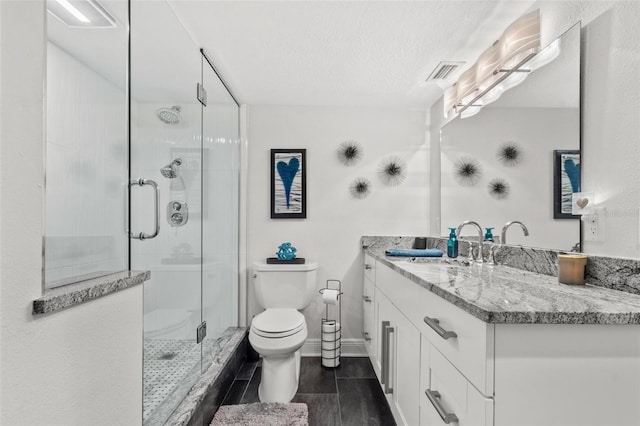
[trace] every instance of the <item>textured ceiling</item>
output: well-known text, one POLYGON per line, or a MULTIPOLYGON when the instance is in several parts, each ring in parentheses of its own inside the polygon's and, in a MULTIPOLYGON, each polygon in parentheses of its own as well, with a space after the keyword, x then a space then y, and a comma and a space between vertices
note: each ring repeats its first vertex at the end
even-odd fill
POLYGON ((395 107, 425 110, 442 95, 442 87, 423 81, 441 60, 466 61, 468 65, 503 32, 506 26, 528 9, 533 2, 508 0, 440 1, 243 1, 169 0, 170 4, 195 42, 207 50, 240 102, 250 104, 395 107))

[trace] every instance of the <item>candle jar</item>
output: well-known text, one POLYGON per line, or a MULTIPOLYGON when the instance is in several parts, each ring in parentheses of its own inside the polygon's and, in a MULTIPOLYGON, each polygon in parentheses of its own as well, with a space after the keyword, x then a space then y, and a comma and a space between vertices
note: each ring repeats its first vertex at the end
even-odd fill
POLYGON ((558 254, 558 280, 560 283, 572 285, 580 285, 585 284, 586 267, 587 257, 586 255, 578 254, 558 254))

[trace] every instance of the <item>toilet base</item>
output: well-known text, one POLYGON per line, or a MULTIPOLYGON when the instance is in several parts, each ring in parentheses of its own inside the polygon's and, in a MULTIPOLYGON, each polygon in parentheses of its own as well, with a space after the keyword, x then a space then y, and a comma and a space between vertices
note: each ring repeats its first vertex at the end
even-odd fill
POLYGON ((294 353, 283 356, 271 356, 263 357, 262 362, 262 366, 261 381, 258 390, 258 394, 260 402, 270 402, 287 403, 291 401, 296 393, 298 388, 299 371, 300 361, 300 349, 294 353))

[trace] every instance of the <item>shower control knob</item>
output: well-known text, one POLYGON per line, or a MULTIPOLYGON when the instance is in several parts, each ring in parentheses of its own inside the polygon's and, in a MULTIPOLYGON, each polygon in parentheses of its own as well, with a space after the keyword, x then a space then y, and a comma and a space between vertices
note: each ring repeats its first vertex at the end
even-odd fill
POLYGON ((184 219, 182 214, 180 213, 175 213, 171 215, 171 222, 176 225, 181 224, 183 220, 184 219))
POLYGON ((172 200, 168 202, 166 209, 167 220, 171 227, 180 227, 186 225, 188 221, 189 217, 189 211, 187 203, 185 201, 177 200, 172 200))

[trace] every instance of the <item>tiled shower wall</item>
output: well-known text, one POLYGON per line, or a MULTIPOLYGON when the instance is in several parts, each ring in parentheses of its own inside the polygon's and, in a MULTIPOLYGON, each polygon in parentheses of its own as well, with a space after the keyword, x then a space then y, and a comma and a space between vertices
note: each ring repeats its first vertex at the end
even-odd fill
POLYGON ((45 280, 48 287, 75 281, 82 276, 103 274, 127 269, 126 200, 127 167, 126 96, 125 89, 108 80, 53 43, 47 42, 46 178, 45 280))

